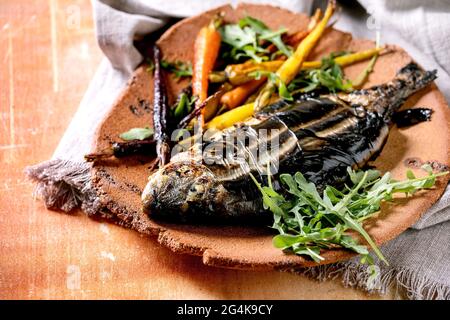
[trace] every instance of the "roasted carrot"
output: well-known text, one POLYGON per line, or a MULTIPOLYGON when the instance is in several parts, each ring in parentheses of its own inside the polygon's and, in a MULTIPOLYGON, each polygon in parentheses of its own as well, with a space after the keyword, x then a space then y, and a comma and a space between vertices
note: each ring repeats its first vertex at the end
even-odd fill
MULTIPOLYGON (((253 60, 249 60, 244 63, 234 65, 230 65, 225 68, 225 73, 228 78, 233 85, 238 85, 237 87, 231 90, 225 94, 221 99, 221 103, 227 107, 228 109, 232 109, 242 104, 251 94, 255 92, 265 83, 267 79, 264 76, 257 80, 249 79, 248 74, 253 71, 257 71, 261 64, 256 63, 256 65, 253 60)), ((265 67, 273 64, 278 65, 278 61, 271 61, 263 63, 265 67)))
MULTIPOLYGON (((228 65, 225 69, 225 75, 223 75, 228 81, 234 85, 241 85, 254 79, 251 74, 260 71, 275 72, 283 64, 284 60, 275 60, 271 61, 266 61, 258 63, 252 61, 241 64, 228 65)), ((341 66, 345 66, 371 58, 376 55, 383 54, 389 52, 382 48, 374 48, 337 57, 334 59, 337 64, 341 66)), ((322 61, 318 60, 319 61, 305 61, 302 65, 301 70, 320 68, 322 65, 322 61)))
MULTIPOLYGON (((204 126, 208 129, 213 129, 222 130, 227 128, 235 124, 246 120, 250 118, 254 113, 254 104, 255 103, 251 102, 235 108, 217 116, 204 126)), ((270 103, 275 102, 278 98, 274 97, 270 99, 270 103)))
POLYGON ((154 156, 156 151, 156 141, 147 139, 145 140, 134 140, 122 142, 116 142, 112 143, 110 147, 98 153, 93 153, 89 154, 84 157, 87 162, 91 162, 93 161, 100 160, 112 157, 120 158, 128 156, 138 155, 147 156, 154 156))
POLYGON ((154 138, 156 141, 156 153, 157 157, 154 164, 158 163, 160 167, 164 166, 170 159, 170 143, 168 123, 169 110, 167 92, 161 65, 161 53, 158 46, 154 45, 153 51, 154 63, 154 76, 153 85, 154 89, 153 94, 153 116, 154 138))
POLYGON ((277 71, 277 75, 281 78, 280 79, 286 83, 289 83, 297 74, 300 69, 302 64, 305 60, 305 59, 312 50, 320 38, 324 31, 326 27, 328 22, 332 15, 335 9, 335 1, 331 0, 329 3, 326 11, 323 18, 309 34, 304 39, 299 45, 296 50, 292 57, 285 61, 277 71))
POLYGON ((253 102, 236 108, 218 116, 217 116, 205 125, 207 129, 216 129, 221 130, 229 127, 236 123, 240 122, 252 116, 254 111, 254 107, 253 102))
MULTIPOLYGON (((387 53, 391 51, 382 47, 380 48, 375 48, 362 51, 351 54, 340 56, 334 59, 336 63, 340 65, 341 66, 345 66, 361 61, 371 58, 378 55, 387 53)), ((312 63, 305 63, 305 67, 312 68, 316 68, 318 67, 312 65, 312 63)))
POLYGON ((228 92, 223 95, 220 102, 224 105, 229 109, 235 108, 242 104, 247 98, 250 95, 254 92, 266 81, 266 77, 259 78, 261 79, 248 81, 248 82, 239 86, 228 92))
POLYGON ((224 71, 214 71, 210 73, 208 77, 210 83, 223 83, 227 81, 228 80, 226 75, 224 71))
MULTIPOLYGON (((217 29, 221 22, 221 18, 217 15, 210 23, 208 26, 201 28, 195 40, 194 47, 194 58, 192 83, 193 95, 198 97, 196 107, 199 107, 206 99, 208 95, 208 78, 209 74, 213 69, 215 63, 219 52, 221 41, 221 36, 217 29)), ((203 124, 203 117, 210 111, 203 107, 199 118, 201 124, 203 124)))
POLYGON ((234 85, 240 85, 245 83, 250 80, 248 74, 253 72, 260 71, 276 71, 280 67, 283 62, 282 60, 277 60, 261 62, 260 63, 250 60, 246 62, 241 64, 234 64, 228 65, 225 69, 225 74, 229 82, 234 85))
MULTIPOLYGON (((303 63, 318 41, 323 33, 335 9, 336 4, 334 0, 329 1, 329 2, 323 18, 316 26, 303 40, 299 45, 293 55, 284 62, 277 71, 278 81, 282 81, 286 84, 293 80, 301 68, 303 63)), ((275 89, 276 85, 275 83, 268 83, 259 94, 255 102, 255 109, 258 110, 266 106, 275 89)))

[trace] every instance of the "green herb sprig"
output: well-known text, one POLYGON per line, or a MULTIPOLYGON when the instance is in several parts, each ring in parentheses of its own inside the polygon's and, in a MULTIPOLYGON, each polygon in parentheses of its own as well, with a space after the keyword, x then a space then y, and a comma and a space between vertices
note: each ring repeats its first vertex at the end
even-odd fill
POLYGON ((270 58, 266 55, 270 52, 261 45, 266 41, 270 42, 276 46, 279 52, 289 57, 292 55, 292 49, 284 43, 281 36, 288 31, 284 27, 276 31, 271 30, 260 20, 247 16, 239 21, 238 24, 226 24, 219 29, 222 38, 222 42, 230 46, 230 50, 225 51, 226 55, 234 61, 239 61, 240 59, 245 57, 250 58, 257 62, 261 62, 270 58))
POLYGON ((377 246, 363 226, 363 221, 371 217, 378 212, 383 201, 391 201, 395 193, 404 193, 410 196, 419 190, 433 188, 437 177, 448 174, 448 172, 434 173, 428 164, 422 167, 427 171, 427 176, 417 178, 411 170, 407 170, 407 179, 402 181, 394 180, 389 172, 381 176, 380 172, 376 170, 357 171, 347 168, 351 184, 340 190, 328 185, 321 195, 313 183, 307 181, 299 171, 295 175, 283 174, 279 177, 285 192, 275 192, 269 177, 268 186, 263 186, 252 176, 252 178, 262 194, 264 206, 273 213, 274 221, 272 227, 280 233, 273 238, 273 245, 277 248, 309 257, 317 262, 324 261, 320 250, 341 247, 354 251, 362 256, 361 262, 373 264, 373 260, 366 246, 360 243, 348 231, 357 232, 369 245, 381 261, 388 263, 377 246))
POLYGON ((178 79, 180 79, 184 77, 192 77, 192 73, 193 73, 192 69, 192 65, 190 63, 186 63, 178 60, 174 62, 170 62, 163 60, 161 62, 162 69, 163 68, 170 72, 174 74, 174 76, 178 79))
POLYGON ((133 128, 127 131, 120 134, 119 137, 124 140, 126 141, 137 140, 144 140, 152 137, 154 133, 154 132, 153 128, 146 127, 144 128, 133 128))
POLYGON ((322 88, 324 88, 331 92, 345 91, 347 92, 353 90, 352 82, 345 79, 342 69, 334 60, 337 57, 345 53, 339 52, 341 53, 334 53, 327 57, 323 58, 321 67, 317 69, 305 70, 301 71, 297 77, 289 84, 288 89, 291 92, 297 91, 300 92, 308 92, 322 88))
MULTIPOLYGON (((322 60, 322 67, 315 69, 301 71, 297 77, 287 86, 274 72, 260 70, 251 72, 247 75, 249 76, 258 79, 263 76, 267 77, 269 82, 277 88, 279 97, 285 100, 292 101, 293 99, 293 95, 297 93, 304 93, 316 90, 323 89, 334 93, 339 91, 343 91, 347 92, 353 90, 353 86, 351 80, 345 80, 343 72, 340 66, 333 59, 346 53, 344 52, 337 53, 334 53, 322 60)), ((371 72, 369 70, 365 72, 371 72)))
POLYGON ((197 101, 198 97, 194 96, 190 97, 185 93, 181 93, 176 105, 172 108, 173 116, 176 118, 181 118, 185 116, 190 113, 193 109, 195 102, 197 101))
POLYGON ((277 89, 278 90, 278 94, 281 98, 285 100, 291 101, 294 99, 293 98, 290 91, 289 90, 286 85, 275 72, 265 71, 253 71, 255 72, 250 72, 248 75, 253 78, 257 80, 258 80, 263 76, 267 77, 268 81, 274 85, 277 89))

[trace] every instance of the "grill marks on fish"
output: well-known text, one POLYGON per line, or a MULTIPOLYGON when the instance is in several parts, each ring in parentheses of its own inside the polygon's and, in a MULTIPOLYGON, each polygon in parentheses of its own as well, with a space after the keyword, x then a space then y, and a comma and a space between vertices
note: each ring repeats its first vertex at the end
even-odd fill
MULTIPOLYGON (((259 123, 254 124, 227 131, 219 137, 218 141, 230 141, 236 151, 233 157, 242 157, 231 164, 227 159, 218 159, 208 152, 204 153, 205 163, 215 163, 209 168, 216 173, 218 181, 231 181, 246 176, 249 172, 256 171, 260 173, 266 170, 268 165, 281 159, 282 160, 293 153, 297 153, 303 149, 318 147, 323 144, 324 140, 319 138, 325 138, 332 135, 337 134, 353 125, 356 120, 351 107, 342 103, 338 104, 328 99, 318 99, 298 100, 291 105, 280 108, 278 112, 270 115, 264 112, 255 116, 260 118, 259 123), (250 140, 248 145, 236 144, 236 138, 239 134, 244 135, 250 140), (267 136, 258 135, 262 129, 266 130, 267 136), (275 142, 277 146, 276 153, 272 147, 275 142), (261 150, 269 150, 261 154, 261 150), (258 160, 253 158, 258 154, 258 160)), ((223 150, 218 154, 226 154, 225 148, 230 144, 224 143, 223 150)), ((214 149, 219 145, 209 146, 214 149)))
MULTIPOLYGON (((300 170, 314 182, 320 186, 330 181, 343 181, 337 178, 338 174, 345 176, 346 166, 356 167, 364 164, 376 151, 380 149, 388 136, 389 128, 383 117, 373 112, 366 112, 364 117, 355 108, 339 104, 333 104, 325 97, 325 104, 335 106, 329 109, 328 113, 322 113, 323 117, 309 125, 298 126, 295 133, 300 149, 296 154, 284 155, 280 153, 280 172, 287 172, 291 173, 300 170)), ((293 119, 286 114, 287 119, 293 119)))
MULTIPOLYGON (((301 167, 302 155, 308 157, 310 153, 318 152, 325 148, 329 155, 333 155, 347 166, 354 166, 360 161, 370 158, 373 147, 372 141, 367 141, 366 148, 360 148, 354 156, 353 161, 349 161, 348 146, 343 146, 342 138, 336 139, 340 136, 360 131, 358 127, 364 127, 358 122, 365 121, 365 117, 361 117, 353 108, 343 103, 336 103, 328 98, 299 101, 292 105, 289 110, 284 110, 267 117, 258 124, 239 128, 240 132, 247 134, 251 133, 255 138, 248 146, 236 146, 237 149, 241 148, 240 153, 241 157, 233 166, 228 162, 220 162, 210 167, 220 181, 230 181, 245 177, 251 172, 263 173, 271 163, 279 161, 282 165, 284 161, 292 163, 291 157, 295 157, 297 165, 301 167), (260 138, 255 134, 262 129, 266 129, 268 133, 267 138, 260 138), (267 145, 269 150, 266 154, 257 153, 259 147, 261 150, 263 144, 267 145), (278 146, 276 150, 270 147, 275 139, 278 139, 278 146), (252 155, 258 154, 258 161, 252 159, 252 155), (318 110, 317 114, 311 110, 318 110), (345 157, 339 153, 345 153, 345 157)), ((221 137, 225 141, 235 141, 228 135, 237 134, 236 130, 232 130, 221 137)), ((386 127, 380 140, 384 142, 388 131, 386 127)), ((363 137, 358 135, 354 140, 367 140, 363 137)))
POLYGON ((243 177, 247 177, 250 172, 257 172, 261 173, 267 170, 267 166, 276 162, 280 154, 285 155, 289 154, 300 148, 296 135, 287 126, 287 125, 275 115, 254 126, 244 126, 221 135, 218 143, 213 145, 212 149, 221 149, 220 154, 227 155, 218 159, 207 152, 203 155, 205 163, 212 163, 209 167, 215 174, 220 182, 237 180, 243 177), (261 129, 266 129, 267 136, 262 135, 261 129), (227 151, 233 150, 231 154, 227 151))
POLYGON ((314 134, 307 138, 312 141, 306 145, 301 143, 303 147, 302 153, 300 156, 287 160, 287 164, 285 168, 279 168, 283 172, 294 172, 300 170, 321 189, 327 184, 338 184, 343 182, 346 177, 346 168, 350 166, 355 168, 364 165, 372 156, 376 152, 380 150, 387 138, 389 130, 388 126, 384 123, 383 119, 375 114, 373 114, 356 122, 350 127, 342 126, 342 131, 324 138, 320 137, 314 137, 314 134))

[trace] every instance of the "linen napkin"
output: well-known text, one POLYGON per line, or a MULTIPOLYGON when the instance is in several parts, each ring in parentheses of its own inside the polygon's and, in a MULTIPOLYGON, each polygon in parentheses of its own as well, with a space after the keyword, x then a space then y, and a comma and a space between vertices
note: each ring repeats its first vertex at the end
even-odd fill
MULTIPOLYGON (((101 63, 73 119, 50 160, 27 168, 27 175, 37 182, 37 192, 49 208, 59 209, 69 212, 77 206, 90 215, 95 214, 99 207, 98 200, 90 185, 89 175, 90 166, 83 161, 83 155, 89 153, 96 128, 107 113, 133 71, 142 60, 142 56, 133 45, 133 41, 164 26, 170 17, 187 17, 227 3, 235 4, 239 1, 213 0, 206 1, 154 0, 150 1, 138 0, 119 1, 107 0, 92 0, 98 42, 106 57, 101 63)), ((402 287, 410 299, 450 299, 450 189, 445 194, 413 227, 382 247, 382 252, 390 263, 389 267, 377 263, 380 275, 372 280, 366 266, 360 265, 357 259, 330 265, 304 269, 299 272, 323 280, 341 276, 344 285, 358 287, 369 292, 385 293, 389 286, 402 287)), ((383 43, 394 43, 404 48, 426 69, 438 69, 439 78, 437 83, 450 101, 450 41, 447 40, 450 32, 450 4, 439 1, 386 1, 360 0, 360 4, 346 1, 336 28, 351 32, 355 37, 370 38, 374 39, 378 30, 383 43)), ((255 1, 245 2, 264 3, 284 7, 293 11, 310 14, 315 7, 324 5, 325 1, 313 0, 283 0, 255 1)))

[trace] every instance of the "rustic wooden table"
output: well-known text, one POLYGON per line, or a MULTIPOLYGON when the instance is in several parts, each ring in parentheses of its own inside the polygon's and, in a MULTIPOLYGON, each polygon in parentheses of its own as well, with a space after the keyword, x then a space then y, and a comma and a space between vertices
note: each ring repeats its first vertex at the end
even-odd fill
POLYGON ((368 296, 359 291, 342 287, 338 279, 321 283, 296 275, 274 272, 252 272, 209 268, 203 265, 199 258, 173 254, 150 239, 142 237, 136 233, 113 225, 91 221, 80 212, 70 215, 47 210, 42 203, 32 197, 33 185, 23 176, 24 167, 48 159, 70 121, 102 57, 95 40, 90 3, 86 0, 23 0, 19 1, 1 1, 0 6, 0 44, 0 109, 0 295, 1 299, 162 299, 170 298, 203 299, 239 299, 246 298, 267 299, 369 299, 394 298, 392 293, 384 297, 368 296))

